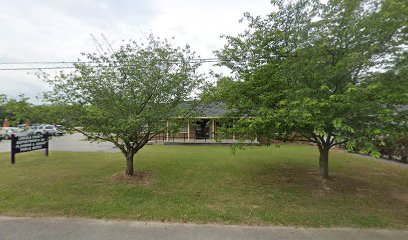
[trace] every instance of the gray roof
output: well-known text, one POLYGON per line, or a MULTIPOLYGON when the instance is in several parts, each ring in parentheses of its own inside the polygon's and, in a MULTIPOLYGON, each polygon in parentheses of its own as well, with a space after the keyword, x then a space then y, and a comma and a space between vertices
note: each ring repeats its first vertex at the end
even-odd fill
POLYGON ((189 101, 183 103, 179 105, 179 108, 191 111, 191 116, 189 117, 198 118, 217 118, 221 117, 227 113, 227 106, 225 103, 221 102, 210 102, 212 103, 193 101, 189 101))
POLYGON ((200 103, 195 109, 195 114, 199 117, 220 117, 226 114, 227 112, 227 107, 225 103, 221 102, 213 102, 211 103, 200 103))

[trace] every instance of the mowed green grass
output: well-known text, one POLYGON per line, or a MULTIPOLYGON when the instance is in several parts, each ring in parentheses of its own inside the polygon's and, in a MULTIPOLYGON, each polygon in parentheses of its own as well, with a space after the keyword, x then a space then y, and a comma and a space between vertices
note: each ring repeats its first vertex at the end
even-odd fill
POLYGON ((51 152, 49 157, 45 159, 43 151, 17 154, 17 165, 10 165, 9 154, 0 153, 0 215, 17 216, 57 216, 158 221, 260 225, 284 225, 314 227, 344 226, 348 227, 393 228, 408 229, 408 169, 378 161, 353 156, 347 153, 332 151, 330 157, 331 180, 322 180, 318 174, 318 153, 315 147, 300 145, 283 145, 279 148, 273 147, 254 147, 238 151, 233 155, 229 146, 172 146, 154 145, 145 147, 135 156, 135 168, 145 176, 129 179, 123 178, 125 162, 120 153, 89 153, 51 152))

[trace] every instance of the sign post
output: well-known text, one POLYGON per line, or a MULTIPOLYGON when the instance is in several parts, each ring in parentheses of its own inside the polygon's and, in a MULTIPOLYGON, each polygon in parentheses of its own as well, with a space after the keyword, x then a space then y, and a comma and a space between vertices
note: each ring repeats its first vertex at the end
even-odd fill
POLYGON ((36 150, 45 149, 45 156, 48 156, 49 152, 49 149, 48 134, 43 134, 45 135, 38 135, 20 136, 16 136, 12 135, 11 142, 11 164, 15 164, 15 156, 18 152, 19 153, 27 152, 36 150))

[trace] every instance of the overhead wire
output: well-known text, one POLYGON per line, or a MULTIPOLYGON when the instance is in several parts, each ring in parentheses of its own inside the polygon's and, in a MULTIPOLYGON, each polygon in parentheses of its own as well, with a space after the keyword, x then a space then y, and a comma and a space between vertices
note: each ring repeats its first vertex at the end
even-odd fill
MULTIPOLYGON (((96 67, 136 67, 139 65, 131 64, 113 66, 105 65, 112 63, 121 63, 118 61, 107 61, 103 62, 83 61, 26 61, 24 62, 0 62, 0 65, 16 65, 18 66, 12 67, 6 67, 0 68, 0 71, 8 71, 31 70, 40 70, 63 69, 68 69, 77 68, 74 66, 49 66, 49 65, 71 64, 91 64, 87 66, 96 67), (17 65, 48 65, 48 66, 28 67, 24 66, 23 67, 17 65)), ((217 63, 222 61, 217 58, 195 58, 197 59, 192 59, 187 62, 194 63, 217 63)), ((181 61, 161 60, 164 62, 172 62, 176 63, 181 61)))
MULTIPOLYGON (((0 65, 6 65, 17 64, 15 65, 22 64, 56 64, 75 63, 96 63, 92 61, 25 61, 23 62, 0 62, 0 65)), ((191 59, 191 61, 219 61, 219 58, 193 58, 195 59, 191 59)), ((120 62, 118 61, 110 61, 113 62, 120 62)))

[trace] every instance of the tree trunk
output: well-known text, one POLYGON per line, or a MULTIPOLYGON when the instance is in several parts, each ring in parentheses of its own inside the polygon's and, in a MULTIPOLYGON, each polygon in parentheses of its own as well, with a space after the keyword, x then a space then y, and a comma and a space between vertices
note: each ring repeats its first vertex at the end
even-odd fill
POLYGON ((328 164, 329 154, 329 148, 323 146, 319 148, 320 155, 319 160, 320 174, 323 178, 328 179, 329 175, 329 168, 328 164))
POLYGON ((407 159, 408 161, 408 156, 406 155, 402 155, 401 158, 401 162, 407 164, 408 163, 407 159))
POLYGON ((126 175, 129 176, 133 176, 134 172, 134 167, 133 162, 134 158, 134 154, 131 150, 128 154, 127 152, 126 159, 126 175))

